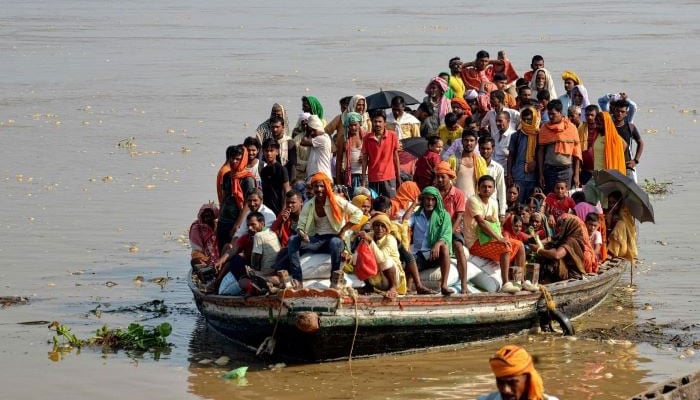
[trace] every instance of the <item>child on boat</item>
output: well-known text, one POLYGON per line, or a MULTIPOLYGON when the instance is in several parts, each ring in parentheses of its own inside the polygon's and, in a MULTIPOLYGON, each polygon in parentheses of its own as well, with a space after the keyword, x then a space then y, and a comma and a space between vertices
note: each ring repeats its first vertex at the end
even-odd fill
POLYGON ((568 182, 559 179, 555 184, 553 192, 547 195, 545 202, 545 212, 549 217, 549 222, 551 226, 554 226, 556 222, 562 215, 570 212, 576 205, 576 204, 572 198, 568 196, 568 182))
POLYGON ((585 219, 585 223, 589 234, 591 245, 599 261, 601 260, 602 256, 601 250, 602 246, 602 236, 600 230, 600 223, 598 214, 595 212, 591 212, 586 215, 585 219))

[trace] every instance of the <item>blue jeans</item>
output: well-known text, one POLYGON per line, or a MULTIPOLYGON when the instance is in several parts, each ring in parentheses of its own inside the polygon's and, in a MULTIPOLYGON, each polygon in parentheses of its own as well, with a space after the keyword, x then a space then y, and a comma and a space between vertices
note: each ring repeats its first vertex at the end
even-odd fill
POLYGON ((297 235, 292 236, 288 241, 287 250, 289 258, 289 264, 288 271, 294 280, 303 281, 302 271, 300 263, 300 251, 306 251, 316 253, 330 253, 331 257, 331 273, 340 269, 341 263, 341 257, 342 253, 345 248, 345 243, 341 238, 333 234, 327 234, 323 235, 315 235, 309 238, 310 242, 303 242, 301 236, 297 235))
POLYGON ((545 164, 543 173, 545 180, 545 188, 543 188, 545 196, 546 195, 553 192, 556 182, 560 180, 567 182, 567 187, 571 187, 572 176, 573 174, 572 166, 562 167, 545 164))
POLYGON ((520 188, 520 192, 518 200, 519 204, 527 204, 527 200, 532 196, 534 188, 538 186, 538 183, 535 181, 520 181, 516 180, 514 181, 520 188))

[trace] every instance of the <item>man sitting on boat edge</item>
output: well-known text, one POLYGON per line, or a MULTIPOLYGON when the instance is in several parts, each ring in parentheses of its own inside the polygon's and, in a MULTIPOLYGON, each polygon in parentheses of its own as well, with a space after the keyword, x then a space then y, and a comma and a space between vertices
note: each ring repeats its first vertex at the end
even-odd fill
POLYGON ((327 252, 331 254, 331 274, 341 268, 341 256, 345 246, 343 238, 345 232, 352 226, 358 223, 362 217, 362 211, 351 203, 333 192, 331 178, 323 172, 318 172, 310 178, 310 183, 313 189, 314 197, 305 203, 302 208, 297 227, 297 233, 290 238, 287 247, 289 262, 287 269, 292 278, 297 281, 297 287, 301 287, 303 280, 300 258, 300 251, 315 252, 327 252))

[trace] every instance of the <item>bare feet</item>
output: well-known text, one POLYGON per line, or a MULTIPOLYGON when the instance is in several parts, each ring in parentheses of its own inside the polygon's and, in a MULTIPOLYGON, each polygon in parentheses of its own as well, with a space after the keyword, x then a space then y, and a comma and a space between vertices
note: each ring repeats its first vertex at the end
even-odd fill
POLYGON ((388 290, 383 294, 385 298, 392 300, 396 298, 398 294, 395 288, 391 288, 388 290))
POLYGON ((449 296, 455 293, 456 292, 452 289, 447 287, 442 287, 441 290, 441 294, 444 296, 449 296))
POLYGON ((416 288, 416 293, 419 295, 430 295, 437 294, 437 292, 422 285, 416 288))

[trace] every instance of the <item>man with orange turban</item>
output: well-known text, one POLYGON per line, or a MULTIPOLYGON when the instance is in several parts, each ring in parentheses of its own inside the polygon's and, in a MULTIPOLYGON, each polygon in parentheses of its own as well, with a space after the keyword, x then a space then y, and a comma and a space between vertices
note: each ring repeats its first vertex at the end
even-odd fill
POLYGON ((478 400, 557 400, 557 398, 545 394, 542 379, 534 366, 532 357, 527 352, 524 348, 514 345, 507 345, 503 347, 489 360, 490 366, 496 378, 498 392, 493 392, 489 394, 478 397, 478 400))
POLYGON ((300 214, 297 229, 297 234, 290 238, 287 247, 290 264, 288 268, 290 274, 300 285, 303 279, 300 261, 300 251, 319 253, 331 253, 331 273, 341 268, 341 255, 345 247, 343 239, 344 233, 354 225, 360 222, 363 215, 362 211, 351 203, 333 192, 330 177, 323 172, 318 172, 309 179, 310 184, 314 194, 313 198, 304 204, 300 214))
POLYGON ((466 210, 466 199, 463 191, 455 187, 452 182, 456 178, 456 174, 452 169, 447 161, 442 161, 435 167, 435 186, 439 191, 442 197, 445 210, 450 215, 452 224, 452 250, 456 257, 459 276, 461 284, 461 289, 463 294, 467 294, 467 260, 468 254, 465 254, 463 248, 465 241, 462 230, 464 214, 466 210))

